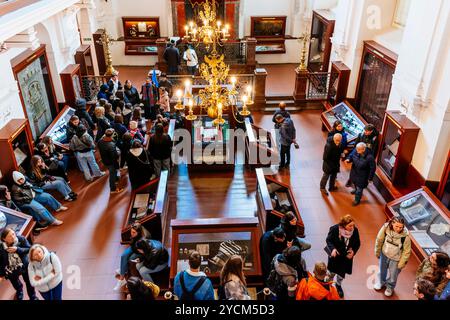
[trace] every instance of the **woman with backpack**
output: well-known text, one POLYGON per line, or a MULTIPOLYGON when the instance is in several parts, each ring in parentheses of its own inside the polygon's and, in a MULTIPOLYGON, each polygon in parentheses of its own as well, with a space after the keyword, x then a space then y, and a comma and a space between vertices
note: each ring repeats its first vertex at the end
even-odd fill
POLYGON ((220 276, 220 286, 218 292, 219 300, 251 300, 246 287, 246 281, 243 269, 243 261, 240 255, 232 255, 228 260, 223 267, 220 276))
POLYGON ((344 294, 342 287, 342 283, 347 273, 351 276, 353 267, 353 259, 360 247, 360 240, 358 228, 355 225, 354 218, 348 214, 340 219, 339 223, 331 227, 327 236, 325 250, 328 255, 328 270, 330 271, 330 275, 328 281, 333 280, 336 275, 336 287, 340 297, 343 298, 344 294))
POLYGON ((37 289, 45 300, 62 300, 62 289, 63 287, 62 282, 63 278, 61 262, 57 255, 53 252, 49 252, 47 248, 40 244, 36 244, 31 247, 29 254, 29 258, 28 273, 31 285, 37 289))
POLYGON ((149 156, 148 151, 143 148, 141 142, 138 140, 134 140, 132 145, 126 157, 126 162, 128 166, 128 174, 132 188, 135 189, 145 184, 150 181, 150 179, 154 172, 152 163, 149 156))
POLYGON ((403 218, 401 217, 393 217, 389 222, 384 224, 377 235, 375 249, 375 254, 379 261, 380 272, 378 281, 373 288, 376 290, 381 290, 383 286, 387 286, 384 295, 391 298, 397 282, 398 276, 407 264, 411 254, 411 240, 403 218))

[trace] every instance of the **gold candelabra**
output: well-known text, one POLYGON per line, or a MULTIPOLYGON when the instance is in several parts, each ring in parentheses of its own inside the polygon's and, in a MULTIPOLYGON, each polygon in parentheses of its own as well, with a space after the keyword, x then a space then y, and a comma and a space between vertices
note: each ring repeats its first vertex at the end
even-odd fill
POLYGON ((300 64, 297 68, 298 71, 302 71, 303 72, 307 70, 307 65, 306 61, 307 57, 307 47, 309 40, 309 34, 306 32, 304 32, 299 40, 303 44, 301 52, 300 60, 300 64))
POLYGON ((111 42, 114 40, 107 34, 106 30, 103 30, 103 32, 101 36, 101 44, 103 45, 104 51, 105 61, 107 66, 105 74, 105 76, 110 76, 115 73, 117 72, 114 68, 113 66, 111 50, 110 51, 111 42))

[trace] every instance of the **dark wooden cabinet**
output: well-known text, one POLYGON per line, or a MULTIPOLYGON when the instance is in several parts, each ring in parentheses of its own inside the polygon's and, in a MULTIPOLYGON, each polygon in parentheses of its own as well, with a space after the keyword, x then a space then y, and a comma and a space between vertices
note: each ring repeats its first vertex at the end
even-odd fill
POLYGON ((156 41, 160 36, 159 17, 122 17, 125 45, 125 55, 157 55, 158 53, 156 41))
POLYGON ((286 53, 285 43, 286 35, 286 16, 261 17, 255 16, 251 16, 251 37, 257 39, 256 52, 258 54, 275 54, 286 53))
POLYGON ((437 196, 446 207, 448 209, 450 209, 450 151, 448 157, 444 170, 439 186, 437 193, 437 196))
POLYGON ((388 111, 385 116, 379 153, 378 161, 378 165, 381 170, 392 183, 395 186, 401 186, 406 184, 406 180, 413 156, 420 128, 416 125, 404 115, 397 111, 388 111))
POLYGON ((257 182, 257 195, 258 211, 260 222, 262 225, 263 230, 268 231, 272 230, 280 224, 282 218, 287 211, 293 212, 297 219, 298 236, 302 237, 306 236, 304 232, 305 227, 293 194, 289 185, 280 182, 271 177, 264 175, 262 168, 256 168, 257 182))
POLYGON ((61 80, 63 88, 65 99, 65 103, 73 107, 75 104, 76 100, 83 97, 82 84, 81 79, 80 64, 69 64, 60 74, 61 80))
POLYGON ((347 98, 347 94, 349 83, 351 71, 349 67, 347 67, 344 63, 339 61, 334 61, 336 62, 332 62, 331 71, 331 77, 329 98, 328 101, 329 105, 333 106, 338 104, 342 102, 347 98))
POLYGON ((92 56, 91 49, 90 45, 82 45, 76 50, 75 57, 75 62, 80 65, 80 72, 81 76, 91 76, 95 75, 92 56))
POLYGON ((313 15, 310 38, 310 43, 308 59, 308 70, 311 72, 328 72, 332 47, 331 38, 334 32, 335 22, 334 14, 328 10, 313 10, 313 15))
POLYGON ((420 189, 413 192, 391 202, 386 205, 385 210, 386 215, 390 218, 394 216, 400 216, 405 219, 405 224, 411 236, 413 250, 420 260, 424 259, 430 256, 435 250, 440 250, 450 254, 450 212, 428 188, 424 186, 420 189))
POLYGON ((356 101, 355 105, 357 109, 366 121, 374 125, 381 132, 385 112, 387 107, 392 85, 393 76, 396 68, 397 60, 398 56, 393 52, 373 41, 365 41, 359 76, 358 84, 356 92, 356 101))
POLYGON ((123 225, 121 235, 121 243, 125 244, 130 242, 130 233, 131 227, 134 223, 138 222, 146 228, 150 233, 152 239, 162 241, 164 228, 162 218, 167 215, 169 203, 168 200, 167 185, 169 176, 168 171, 162 171, 160 177, 155 179, 133 191, 127 213, 123 225))
POLYGON ((103 75, 106 73, 107 67, 104 48, 103 49, 102 39, 102 35, 104 31, 103 29, 100 29, 93 33, 93 37, 94 45, 97 61, 99 71, 99 75, 103 75))
POLYGON ((1 152, 0 161, 0 171, 2 174, 4 183, 9 184, 12 182, 12 171, 20 171, 23 173, 27 172, 30 166, 30 161, 33 154, 33 141, 28 120, 24 119, 11 119, 0 131, 0 148, 1 152))

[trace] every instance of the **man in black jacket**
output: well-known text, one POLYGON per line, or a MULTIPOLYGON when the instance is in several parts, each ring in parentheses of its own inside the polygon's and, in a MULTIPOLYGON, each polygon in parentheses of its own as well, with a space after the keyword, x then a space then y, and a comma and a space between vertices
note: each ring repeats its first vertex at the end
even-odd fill
POLYGON ((273 230, 265 232, 260 241, 260 252, 262 272, 264 281, 266 280, 269 275, 271 268, 271 263, 275 255, 282 253, 287 246, 286 241, 286 236, 284 230, 280 227, 278 227, 273 230))
POLYGON ((5 228, 1 234, 0 251, 0 283, 5 279, 9 280, 16 291, 16 300, 23 300, 23 285, 19 278, 22 276, 27 288, 27 293, 30 300, 37 300, 34 287, 30 283, 28 275, 28 254, 31 246, 30 245, 26 238, 16 235, 15 231, 9 228, 5 228))
POLYGON ((171 42, 169 46, 170 47, 167 47, 164 53, 164 58, 168 65, 168 73, 172 75, 174 75, 178 74, 178 67, 181 63, 181 59, 180 54, 178 48, 176 48, 174 42, 171 42))
POLYGON ((115 143, 113 140, 114 129, 110 128, 105 131, 104 136, 99 140, 97 145, 101 156, 102 161, 108 169, 110 175, 109 178, 110 189, 111 193, 120 193, 124 189, 117 186, 119 181, 120 176, 119 165, 119 154, 115 143))
POLYGON ((335 185, 336 177, 340 170, 340 161, 341 155, 344 150, 342 143, 342 134, 335 134, 334 136, 329 138, 326 145, 325 145, 323 157, 323 171, 324 173, 320 183, 320 191, 325 195, 329 195, 326 189, 326 185, 329 179, 329 191, 331 192, 336 190, 337 188, 335 185))
POLYGON ((356 188, 350 193, 355 194, 355 199, 352 206, 357 206, 360 202, 362 197, 363 191, 373 179, 376 169, 376 165, 373 154, 368 149, 365 143, 360 142, 356 146, 356 152, 350 158, 345 161, 348 163, 353 163, 352 168, 350 174, 350 179, 356 188))

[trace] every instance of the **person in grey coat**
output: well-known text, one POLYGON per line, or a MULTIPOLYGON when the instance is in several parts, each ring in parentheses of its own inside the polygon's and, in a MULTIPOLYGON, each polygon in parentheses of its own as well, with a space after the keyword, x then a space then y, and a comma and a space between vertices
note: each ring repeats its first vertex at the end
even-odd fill
POLYGON ((289 117, 285 117, 281 114, 277 114, 275 118, 276 122, 276 127, 279 131, 280 157, 281 155, 280 168, 289 167, 290 163, 290 153, 291 145, 296 143, 296 130, 293 122, 289 117))

